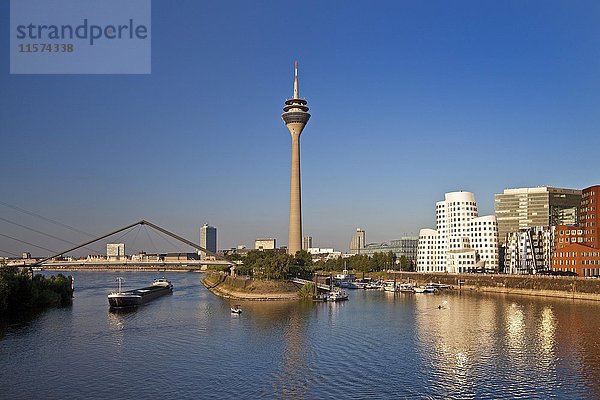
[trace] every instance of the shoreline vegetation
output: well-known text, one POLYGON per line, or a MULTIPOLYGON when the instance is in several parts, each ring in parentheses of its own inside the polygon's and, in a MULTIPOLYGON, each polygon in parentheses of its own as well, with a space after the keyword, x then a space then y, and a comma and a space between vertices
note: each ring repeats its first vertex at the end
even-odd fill
POLYGON ((30 311, 41 310, 52 307, 61 307, 72 304, 73 290, 71 277, 67 277, 61 274, 45 277, 39 274, 32 277, 28 270, 20 270, 16 267, 8 267, 4 266, 0 268, 0 315, 8 315, 30 311))

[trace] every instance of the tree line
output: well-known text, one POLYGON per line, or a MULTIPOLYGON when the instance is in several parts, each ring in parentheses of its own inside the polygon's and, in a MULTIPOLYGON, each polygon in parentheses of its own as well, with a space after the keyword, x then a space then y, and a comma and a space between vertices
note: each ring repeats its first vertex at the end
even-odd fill
POLYGON ((393 252, 381 253, 375 253, 371 256, 365 255, 354 255, 348 258, 339 258, 322 261, 313 262, 311 254, 303 250, 298 252, 293 256, 278 250, 251 250, 243 259, 243 265, 236 266, 236 274, 250 276, 259 279, 288 279, 292 277, 300 277, 310 279, 314 272, 324 271, 328 272, 335 271, 341 271, 345 268, 356 272, 363 273, 384 271, 390 269, 399 269, 403 271, 414 271, 414 264, 402 255, 398 260, 393 252))
POLYGON ((25 270, 20 270, 16 267, 4 266, 0 268, 0 314, 6 314, 19 312, 25 310, 50 307, 60 307, 71 303, 73 294, 71 279, 61 274, 55 276, 45 277, 39 274, 32 277, 29 271, 25 270))
POLYGON ((292 277, 310 278, 312 275, 312 257, 307 251, 299 251, 293 256, 278 250, 252 250, 247 253, 243 260, 243 265, 236 266, 236 274, 251 276, 258 279, 288 279, 292 277))

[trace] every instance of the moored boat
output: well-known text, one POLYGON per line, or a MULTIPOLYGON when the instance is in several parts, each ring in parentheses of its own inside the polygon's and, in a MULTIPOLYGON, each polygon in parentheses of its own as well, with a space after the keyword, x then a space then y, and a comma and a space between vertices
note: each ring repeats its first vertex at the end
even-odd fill
POLYGON ((415 293, 415 289, 413 285, 408 283, 402 283, 398 285, 397 286, 397 291, 405 293, 415 293))
POLYGON ((395 292, 397 288, 396 285, 397 284, 393 281, 385 281, 383 285, 383 290, 386 291, 391 292, 395 292))
POLYGON ((429 285, 425 285, 427 286, 414 287, 414 292, 417 293, 437 293, 438 291, 438 289, 429 285))
POLYGON ((382 283, 378 281, 372 281, 368 283, 367 283, 365 287, 365 289, 369 289, 379 290, 383 289, 383 283, 382 283))
POLYGON ((353 281, 348 283, 347 288, 352 289, 365 289, 367 285, 366 283, 357 281, 353 281))
POLYGON ((432 287, 439 290, 451 289, 452 288, 450 285, 438 283, 432 282, 428 282, 430 283, 427 283, 426 287, 432 287))
POLYGON ((118 308, 139 306, 161 296, 172 293, 173 289, 172 283, 165 278, 155 279, 153 285, 138 289, 126 291, 122 291, 121 288, 122 278, 118 278, 119 288, 117 292, 113 292, 108 295, 109 304, 111 308, 118 308))
POLYGON ((348 300, 348 294, 343 290, 335 289, 328 293, 327 296, 326 300, 332 302, 334 302, 348 300))

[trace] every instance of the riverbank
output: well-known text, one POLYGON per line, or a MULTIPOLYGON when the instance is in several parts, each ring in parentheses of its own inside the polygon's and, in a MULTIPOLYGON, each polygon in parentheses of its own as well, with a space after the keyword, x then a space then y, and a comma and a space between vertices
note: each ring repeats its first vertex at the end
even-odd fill
POLYGON ((396 272, 387 274, 388 279, 394 279, 394 275, 398 281, 408 281, 422 284, 433 282, 451 285, 456 289, 507 294, 516 294, 532 296, 564 298, 600 301, 600 279, 591 279, 575 277, 528 275, 466 274, 421 273, 411 272, 396 272))
POLYGON ((266 280, 256 280, 233 277, 220 274, 212 273, 205 276, 201 281, 204 286, 215 295, 228 299, 241 300, 266 301, 271 300, 297 300, 300 298, 297 287, 293 284, 289 282, 266 280))

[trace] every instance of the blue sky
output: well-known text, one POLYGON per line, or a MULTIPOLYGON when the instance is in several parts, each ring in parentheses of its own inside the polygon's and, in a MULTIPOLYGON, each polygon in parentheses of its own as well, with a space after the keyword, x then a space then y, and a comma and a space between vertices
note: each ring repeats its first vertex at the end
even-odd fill
MULTIPOLYGON (((148 75, 9 75, 9 2, 0 3, 0 111, 2 200, 97 235, 144 218, 195 240, 204 221, 218 227, 219 249, 244 244, 251 246, 255 237, 276 237, 281 245, 287 244, 290 137, 280 117, 284 99, 292 94, 293 60, 300 61, 300 92, 308 101, 312 117, 302 136, 303 234, 313 236, 315 246, 346 249, 355 227, 365 228, 368 242, 384 241, 418 233, 419 228, 434 226, 434 205, 447 191, 464 190, 475 192, 481 214, 493 213, 493 195, 508 187, 548 185, 580 189, 600 182, 598 157, 600 117, 600 3, 596 1, 388 1, 222 2, 153 0, 152 5, 152 73, 148 75)), ((84 238, 1 205, 0 217, 78 242, 84 238)), ((59 251, 65 246, 30 231, 0 221, 0 232, 59 251)), ((28 246, 0 236, 0 250, 18 253, 28 250, 28 246)))

